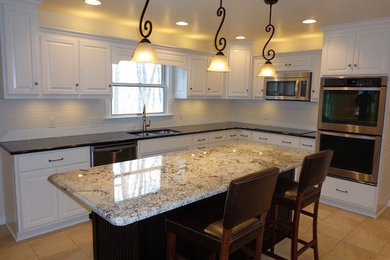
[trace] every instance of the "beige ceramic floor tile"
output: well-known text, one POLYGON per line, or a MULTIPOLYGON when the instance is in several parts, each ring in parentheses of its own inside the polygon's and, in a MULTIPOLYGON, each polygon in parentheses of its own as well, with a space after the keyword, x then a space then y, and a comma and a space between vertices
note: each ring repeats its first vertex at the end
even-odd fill
POLYGON ((390 258, 390 241, 387 241, 386 245, 385 245, 380 253, 380 255, 387 257, 388 257, 389 260, 390 258))
POLYGON ((383 255, 379 255, 373 260, 389 260, 389 257, 381 256, 383 255))
POLYGON ((0 260, 37 260, 39 259, 31 247, 27 244, 20 244, 22 245, 18 245, 1 249, 0 252, 0 260))
POLYGON ((44 260, 90 260, 91 258, 86 255, 80 248, 75 248, 77 249, 70 249, 64 250, 60 252, 55 253, 51 255, 48 255, 39 259, 44 260))
POLYGON ((319 221, 321 221, 323 220, 334 213, 339 210, 338 208, 323 204, 320 203, 319 207, 319 211, 318 216, 319 221))
POLYGON ((328 254, 326 255, 322 258, 320 259, 323 260, 343 260, 343 258, 339 258, 339 257, 328 254))
MULTIPOLYGON (((326 255, 330 250, 336 246, 336 245, 340 240, 326 235, 321 233, 319 233, 317 234, 318 238, 318 244, 320 255, 326 255)), ((306 241, 308 241, 312 240, 312 233, 311 231, 307 231, 307 232, 301 235, 300 238, 306 241)))
POLYGON ((90 222, 86 222, 71 229, 66 230, 65 232, 89 257, 93 257, 93 247, 92 230, 92 226, 90 222))
POLYGON ((375 225, 373 225, 367 222, 364 222, 359 225, 343 239, 350 244, 363 248, 377 254, 382 250, 390 238, 390 233, 383 229, 375 225))
POLYGON ((373 253, 369 251, 342 241, 339 242, 329 253, 328 255, 332 255, 344 260, 372 260, 376 258, 377 254, 373 253))
POLYGON ((69 254, 69 251, 78 249, 78 246, 63 232, 57 232, 29 242, 28 243, 32 248, 39 258, 43 258, 42 259, 56 255, 61 255, 62 253, 69 254))
POLYGON ((17 243, 14 239, 13 237, 8 230, 8 229, 5 225, 1 225, 0 228, 0 249, 8 247, 15 246, 17 243))

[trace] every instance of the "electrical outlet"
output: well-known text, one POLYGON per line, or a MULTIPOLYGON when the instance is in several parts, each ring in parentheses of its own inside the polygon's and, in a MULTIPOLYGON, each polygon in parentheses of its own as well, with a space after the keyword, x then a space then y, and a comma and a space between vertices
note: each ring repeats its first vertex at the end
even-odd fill
POLYGON ((53 118, 49 119, 48 120, 48 127, 51 128, 55 128, 56 127, 55 120, 56 119, 51 119, 53 118))

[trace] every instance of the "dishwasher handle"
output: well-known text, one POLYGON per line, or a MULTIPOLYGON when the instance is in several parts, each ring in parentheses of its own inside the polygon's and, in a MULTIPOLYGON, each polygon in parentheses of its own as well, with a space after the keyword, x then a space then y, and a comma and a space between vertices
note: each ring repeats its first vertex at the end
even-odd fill
POLYGON ((110 152, 114 153, 121 152, 122 148, 123 149, 129 148, 136 147, 136 143, 127 143, 129 144, 115 145, 111 145, 113 144, 107 145, 97 146, 93 147, 93 151, 96 152, 110 152))

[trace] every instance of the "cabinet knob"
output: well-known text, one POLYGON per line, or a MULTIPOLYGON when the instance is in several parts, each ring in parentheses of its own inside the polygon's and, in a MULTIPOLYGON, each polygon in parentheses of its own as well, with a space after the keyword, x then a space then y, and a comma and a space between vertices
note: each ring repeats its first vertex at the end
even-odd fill
POLYGON ((207 89, 210 91, 210 88, 207 89))
POLYGON ((313 94, 315 91, 316 90, 312 90, 313 94))
POLYGON ((34 82, 34 85, 37 86, 39 85, 38 82, 34 82))
POLYGON ((285 64, 285 66, 288 66, 288 64, 285 64))
POLYGON ((108 87, 111 88, 112 86, 112 84, 109 84, 108 87))
POLYGON ((291 66, 291 64, 288 64, 288 66, 291 66))
POLYGON ((189 89, 192 90, 192 88, 189 89))
POLYGON ((250 91, 248 90, 250 89, 246 89, 246 92, 250 91))
POLYGON ((350 64, 348 64, 348 67, 352 67, 352 65, 350 64))
POLYGON ((352 65, 355 67, 357 67, 357 64, 352 65))
POLYGON ((80 85, 77 83, 74 85, 77 87, 80 85))

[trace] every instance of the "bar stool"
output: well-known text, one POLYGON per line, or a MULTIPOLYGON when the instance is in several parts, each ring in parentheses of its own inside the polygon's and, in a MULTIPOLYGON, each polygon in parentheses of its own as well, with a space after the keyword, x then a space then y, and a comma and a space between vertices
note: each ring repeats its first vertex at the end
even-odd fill
POLYGON ((231 181, 228 190, 223 212, 217 216, 211 213, 215 207, 212 205, 205 205, 194 208, 166 220, 167 234, 167 259, 171 260, 179 258, 184 259, 176 251, 176 235, 177 235, 200 246, 212 251, 210 259, 215 259, 216 254, 219 253, 219 260, 227 260, 229 255, 256 239, 256 260, 261 259, 262 243, 266 216, 270 206, 279 170, 280 169, 274 167, 245 176, 231 181))
POLYGON ((264 251, 263 253, 276 259, 287 259, 275 254, 274 249, 276 243, 276 235, 277 231, 286 232, 287 236, 291 238, 291 260, 295 260, 305 251, 311 247, 314 251, 314 256, 315 260, 319 259, 318 251, 317 224, 319 201, 322 185, 326 177, 333 155, 333 150, 325 150, 309 155, 304 158, 302 168, 300 173, 299 182, 279 178, 272 201, 271 212, 271 236, 272 238, 270 251, 264 251), (312 233, 313 239, 309 242, 298 238, 299 222, 301 213, 312 218, 312 233), (288 223, 278 221, 278 207, 283 207, 294 211, 292 220, 288 223), (312 213, 304 210, 305 207, 314 203, 314 209, 312 213), (298 251, 298 243, 305 245, 298 251))

